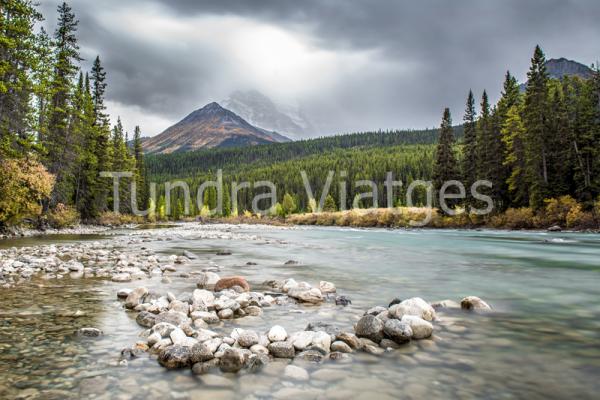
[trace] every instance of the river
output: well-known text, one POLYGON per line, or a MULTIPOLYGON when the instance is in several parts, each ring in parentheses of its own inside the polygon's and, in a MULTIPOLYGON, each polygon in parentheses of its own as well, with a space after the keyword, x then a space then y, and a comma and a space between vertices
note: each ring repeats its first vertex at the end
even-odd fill
POLYGON ((322 280, 334 282, 339 293, 353 300, 346 308, 329 302, 319 306, 267 307, 261 317, 246 317, 225 322, 216 328, 225 333, 238 326, 263 331, 276 324, 284 326, 288 332, 303 329, 309 322, 326 321, 350 330, 365 310, 377 305, 387 305, 392 299, 419 296, 431 302, 446 299, 458 300, 469 295, 479 296, 491 305, 495 311, 483 314, 454 310, 439 310, 433 339, 414 342, 378 357, 364 353, 352 353, 350 363, 298 364, 312 376, 305 382, 284 377, 285 361, 273 361, 260 373, 232 375, 217 373, 196 377, 188 370, 167 371, 148 355, 131 360, 127 366, 118 365, 120 350, 135 343, 142 328, 135 323, 135 313, 126 312, 115 294, 120 289, 143 285, 160 292, 187 293, 196 288, 194 279, 173 274, 170 283, 163 283, 160 277, 135 282, 119 283, 101 279, 74 279, 42 280, 36 277, 11 289, 0 289, 0 397, 29 399, 98 398, 138 399, 157 398, 199 399, 336 398, 480 398, 501 399, 594 398, 600 389, 600 234, 526 232, 356 229, 305 227, 293 228, 183 224, 173 228, 113 231, 101 236, 53 236, 0 241, 0 248, 91 240, 125 242, 131 236, 146 238, 145 246, 162 255, 179 254, 188 249, 199 257, 177 271, 188 271, 216 264, 222 267, 220 275, 242 275, 256 288, 265 280, 292 278, 316 284, 322 280), (97 327, 105 333, 99 338, 83 338, 73 334, 79 327, 97 327), (219 233, 210 237, 197 235, 204 229, 219 233), (298 261, 296 265, 284 265, 290 259, 298 261), (226 250, 232 255, 215 255, 226 250))

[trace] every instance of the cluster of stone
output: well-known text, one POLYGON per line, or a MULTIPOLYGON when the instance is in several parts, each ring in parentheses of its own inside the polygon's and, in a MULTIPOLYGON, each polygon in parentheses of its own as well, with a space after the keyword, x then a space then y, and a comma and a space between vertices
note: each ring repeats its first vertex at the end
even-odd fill
MULTIPOLYGON (((0 286, 7 287, 29 280, 37 274, 43 279, 59 279, 64 277, 79 278, 101 278, 110 279, 116 282, 127 282, 154 276, 168 274, 176 271, 176 265, 185 263, 189 261, 187 257, 172 255, 165 259, 158 258, 151 250, 137 246, 128 246, 121 248, 115 248, 115 244, 110 242, 91 242, 85 243, 13 248, 0 250, 0 286)), ((139 240, 132 239, 129 244, 137 244, 139 240)))

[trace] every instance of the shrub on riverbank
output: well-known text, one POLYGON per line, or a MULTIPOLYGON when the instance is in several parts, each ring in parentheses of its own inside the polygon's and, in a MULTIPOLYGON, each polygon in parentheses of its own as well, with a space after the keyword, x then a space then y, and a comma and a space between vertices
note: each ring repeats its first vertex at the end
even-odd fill
POLYGON ((77 210, 72 207, 67 206, 61 203, 48 213, 47 218, 48 223, 52 228, 59 229, 71 227, 78 225, 80 222, 80 215, 77 210))

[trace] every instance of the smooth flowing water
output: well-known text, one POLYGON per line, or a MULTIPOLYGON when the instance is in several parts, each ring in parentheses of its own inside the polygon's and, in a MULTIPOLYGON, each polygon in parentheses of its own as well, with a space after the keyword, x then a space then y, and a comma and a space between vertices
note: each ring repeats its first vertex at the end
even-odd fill
MULTIPOLYGON (((432 301, 476 295, 493 305, 494 313, 480 314, 448 310, 439 312, 433 339, 412 343, 378 357, 362 353, 353 354, 349 363, 297 364, 311 373, 309 381, 296 381, 283 375, 287 362, 274 361, 258 374, 193 376, 189 370, 166 371, 149 355, 132 360, 126 368, 118 365, 120 350, 135 343, 142 329, 135 322, 135 313, 127 313, 115 296, 118 289, 143 285, 161 292, 187 293, 195 289, 195 280, 174 275, 170 284, 163 284, 159 278, 121 284, 97 279, 35 280, 11 289, 0 289, 0 398, 159 398, 204 399, 239 398, 326 398, 528 398, 595 398, 600 388, 600 235, 564 233, 416 230, 364 230, 325 228, 301 228, 289 229, 258 226, 203 226, 190 224, 179 227, 116 233, 120 235, 144 235, 152 241, 143 244, 162 254, 181 254, 184 249, 198 254, 198 259, 180 268, 180 272, 204 268, 211 262, 223 266, 220 275, 241 274, 256 288, 265 280, 292 278, 316 284, 321 280, 335 282, 339 293, 353 300, 347 308, 328 303, 318 306, 268 307, 261 317, 248 317, 227 322, 215 329, 226 333, 237 327, 265 330, 278 323, 289 332, 303 329, 310 322, 325 321, 349 330, 365 310, 376 305, 387 305, 392 299, 419 296, 432 301), (73 333, 84 325, 100 328, 106 333, 100 338, 80 338, 73 333), (199 239, 198 230, 223 231, 222 238, 199 239), (216 256, 221 249, 233 252, 231 256, 216 256), (300 261, 298 265, 283 265, 289 259, 300 261), (85 315, 73 316, 78 309, 85 315)), ((10 241, 10 246, 36 244, 36 240, 10 241)))

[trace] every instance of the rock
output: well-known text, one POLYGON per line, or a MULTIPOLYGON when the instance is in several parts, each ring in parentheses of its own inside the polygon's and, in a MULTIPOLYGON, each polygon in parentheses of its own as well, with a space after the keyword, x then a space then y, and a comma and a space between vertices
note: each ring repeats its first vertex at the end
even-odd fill
POLYGON ((377 307, 373 307, 365 312, 365 315, 371 315, 376 316, 381 313, 387 311, 387 308, 380 306, 375 306, 377 307))
POLYGON ((382 354, 386 351, 377 345, 378 344, 372 343, 363 343, 363 344, 361 348, 364 352, 374 355, 380 355, 382 354))
POLYGON ((273 342, 268 347, 269 352, 275 357, 280 358, 294 358, 295 353, 294 346, 289 342, 273 342))
POLYGON ((350 353, 353 351, 351 347, 347 344, 344 342, 340 340, 339 340, 332 343, 330 349, 335 352, 350 353))
POLYGON ((246 279, 240 276, 232 276, 223 278, 216 282, 214 289, 216 292, 231 288, 235 286, 238 286, 242 288, 244 292, 250 292, 250 287, 246 279))
POLYGON ((222 372, 226 372, 235 373, 242 369, 244 366, 245 359, 244 355, 240 350, 231 348, 226 350, 220 360, 219 366, 222 372))
POLYGON ((293 260, 289 260, 284 263, 284 265, 290 266, 288 265, 297 265, 300 263, 297 261, 293 260))
MULTIPOLYGON (((223 339, 216 337, 217 338, 210 339, 203 342, 203 343, 213 355, 223 343, 223 339)), ((233 344, 233 343, 234 342, 230 343, 233 344)))
POLYGON ((192 346, 190 360, 193 364, 197 363, 204 362, 214 359, 214 351, 205 344, 203 343, 197 343, 192 346))
POLYGON ((248 357, 247 368, 250 373, 254 373, 259 371, 265 366, 269 363, 270 359, 268 355, 259 353, 260 354, 253 354, 248 357))
POLYGON ((199 258, 193 253, 189 251, 185 250, 184 249, 183 254, 182 252, 183 256, 189 258, 187 259, 193 260, 199 258))
POLYGON ((269 354, 269 350, 265 346, 258 344, 256 344, 250 347, 250 351, 255 354, 263 354, 267 355, 269 354))
POLYGON ((309 347, 313 340, 313 335, 314 337, 315 332, 311 331, 300 331, 295 333, 291 335, 289 340, 293 345, 294 348, 299 351, 302 351, 309 347))
POLYGON ((214 306, 215 298, 213 293, 207 290, 197 289, 192 292, 192 303, 195 309, 208 310, 214 306))
POLYGON ((299 381, 307 381, 309 380, 309 376, 308 372, 304 369, 297 366, 291 365, 287 365, 284 371, 284 377, 292 380, 299 381))
POLYGON ((191 323, 191 319, 187 317, 187 315, 180 312, 174 311, 165 311, 167 312, 162 312, 156 316, 156 322, 166 322, 181 328, 183 329, 187 326, 189 327, 191 323))
POLYGON ((188 303, 181 301, 177 300, 173 300, 169 305, 169 310, 181 313, 187 316, 189 313, 190 309, 190 305, 188 303))
POLYGON ((190 365, 192 352, 191 348, 189 347, 177 345, 172 345, 162 350, 159 355, 158 360, 160 364, 164 367, 168 369, 173 369, 184 368, 190 365))
POLYGON ((111 280, 114 282, 128 282, 132 280, 131 274, 127 273, 119 273, 111 276, 111 280))
POLYGON ((324 301, 321 291, 319 289, 315 288, 308 289, 308 290, 300 288, 293 288, 288 291, 288 296, 305 303, 318 304, 324 301))
POLYGON ((267 336, 271 342, 285 341, 286 340, 288 335, 284 328, 278 325, 274 325, 269 331, 267 336))
POLYGON ((220 279, 219 275, 213 272, 204 272, 199 275, 199 279, 197 283, 197 287, 201 289, 206 288, 210 288, 214 286, 220 279))
POLYGON ((221 319, 229 319, 233 318, 234 312, 230 309, 223 309, 218 312, 218 317, 221 319))
POLYGON ((171 332, 170 337, 171 341, 176 345, 179 345, 188 347, 192 347, 198 343, 199 342, 195 339, 187 336, 180 328, 177 328, 171 332))
POLYGON ((347 332, 343 332, 336 335, 336 340, 345 342, 348 345, 353 349, 355 350, 360 349, 361 345, 360 339, 355 335, 355 334, 347 332))
POLYGON ((154 332, 147 337, 147 342, 150 347, 151 347, 162 339, 162 337, 159 333, 155 332, 154 332))
POLYGON ((199 362, 195 363, 192 367, 192 373, 195 375, 203 375, 218 367, 220 362, 220 359, 218 359, 214 358, 210 360, 205 362, 199 362))
POLYGON ((219 323, 220 320, 217 314, 213 311, 209 312, 205 311, 195 311, 190 314, 190 316, 193 320, 200 319, 207 323, 208 324, 214 324, 219 323))
POLYGON ((263 314, 263 312, 261 308, 257 306, 249 306, 243 309, 247 316, 259 316, 263 314))
POLYGON ((297 359, 306 361, 311 362, 319 363, 323 361, 325 357, 324 356, 323 354, 315 350, 307 350, 299 353, 296 357, 297 359))
POLYGON ((431 321, 434 320, 436 315, 434 308, 421 298, 415 297, 403 301, 389 308, 389 314, 392 318, 401 319, 404 315, 408 315, 417 316, 427 321, 431 321))
POLYGON ((491 310, 491 307, 484 301, 478 297, 474 296, 468 296, 461 300, 461 308, 467 310, 491 310))
POLYGON ((383 337, 383 331, 384 325, 381 320, 374 316, 369 314, 360 318, 360 319, 356 325, 355 330, 356 336, 363 338, 367 338, 377 343, 379 343, 383 337))
POLYGON ((431 336, 433 332, 433 325, 430 323, 417 316, 407 315, 403 315, 401 322, 407 323, 411 328, 413 333, 412 338, 417 340, 427 338, 431 336))
POLYGON ((83 327, 85 328, 80 328, 77 332, 78 335, 88 337, 98 337, 102 335, 103 333, 100 329, 87 327, 83 327))
POLYGON ((281 287, 281 289, 284 293, 288 293, 291 289, 296 288, 300 285, 292 278, 289 278, 284 281, 281 287))
POLYGON ((165 322, 162 322, 155 324, 151 329, 153 333, 157 333, 162 337, 160 338, 166 337, 170 337, 171 332, 172 332, 176 329, 178 329, 178 327, 170 323, 165 322))
POLYGON ((136 322, 141 326, 149 328, 156 324, 156 315, 146 311, 143 311, 138 314, 136 318, 136 322))
POLYGON ((319 289, 321 292, 325 294, 330 293, 334 293, 336 292, 336 288, 334 284, 330 282, 324 281, 320 281, 319 285, 319 289))
POLYGON ((239 304, 234 300, 231 299, 224 296, 222 296, 216 300, 214 305, 216 310, 229 309, 235 309, 239 308, 239 304))
POLYGON ((310 349, 319 351, 324 354, 328 354, 330 352, 331 340, 331 336, 327 333, 323 331, 318 331, 313 334, 312 343, 310 349))
POLYGON ((230 251, 223 250, 225 251, 219 251, 215 254, 218 256, 227 256, 232 255, 232 252, 230 251))
POLYGON ((339 352, 336 351, 329 354, 329 359, 332 361, 340 362, 345 361, 351 361, 349 355, 345 353, 339 352))
POLYGON ((403 300, 399 298, 395 297, 397 298, 395 298, 389 303, 388 308, 394 306, 392 305, 400 304, 403 300))
POLYGON ((335 304, 337 305, 346 306, 352 303, 350 299, 345 296, 336 296, 335 300, 335 304))
POLYGON ((394 341, 390 339, 384 338, 379 344, 381 348, 386 349, 396 349, 400 347, 400 345, 394 341))
POLYGON ((413 334, 411 327, 409 324, 396 319, 388 319, 384 324, 384 334, 395 342, 400 344, 407 342, 412 338, 413 334))
POLYGON ((562 229, 559 225, 555 225, 550 227, 546 230, 549 232, 561 232, 562 230, 562 229))
POLYGON ((120 289, 117 293, 117 298, 122 299, 126 299, 132 291, 131 289, 120 289))
POLYGON ((239 345, 245 348, 248 348, 259 343, 259 336, 256 332, 252 331, 245 331, 238 337, 237 341, 239 345))
POLYGON ((431 302, 431 306, 435 309, 448 308, 461 308, 460 304, 452 300, 444 300, 432 303, 431 302))

